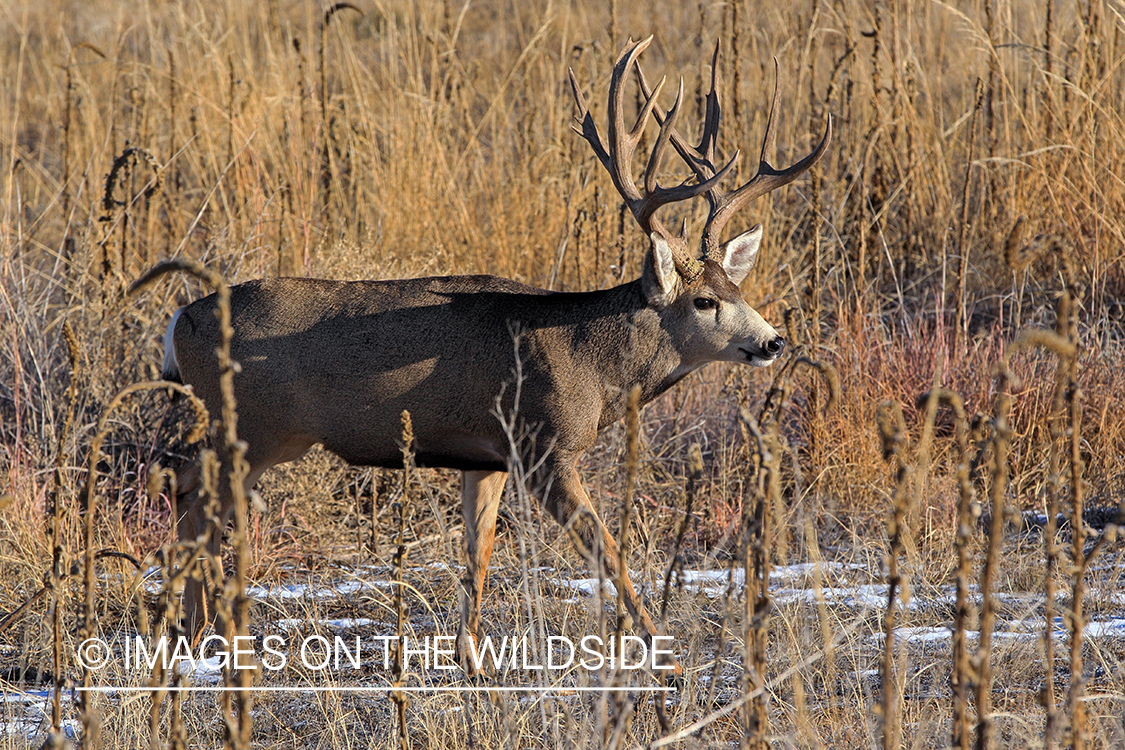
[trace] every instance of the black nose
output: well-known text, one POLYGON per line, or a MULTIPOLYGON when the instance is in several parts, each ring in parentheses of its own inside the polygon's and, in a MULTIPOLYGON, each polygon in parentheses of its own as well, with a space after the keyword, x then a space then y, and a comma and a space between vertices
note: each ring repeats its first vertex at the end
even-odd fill
POLYGON ((764 349, 767 354, 776 357, 782 353, 785 347, 785 341, 782 337, 778 336, 765 344, 764 349))

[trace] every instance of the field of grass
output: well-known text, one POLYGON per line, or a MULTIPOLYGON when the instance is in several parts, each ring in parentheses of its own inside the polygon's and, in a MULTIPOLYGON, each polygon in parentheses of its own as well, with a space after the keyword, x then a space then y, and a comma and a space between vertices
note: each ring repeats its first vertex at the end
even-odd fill
MULTIPOLYGON (((814 1, 781 4, 354 0, 347 3, 16 0, 0 5, 0 644, 0 748, 51 746, 292 748, 653 747, 1111 748, 1125 746, 1125 610, 1116 522, 1125 498, 1125 18, 1119 5, 1098 0, 814 1), (168 577, 176 550, 165 468, 194 455, 186 406, 161 387, 114 397, 129 384, 159 379, 163 331, 173 310, 207 292, 196 278, 172 274, 132 296, 129 285, 166 257, 198 262, 232 283, 274 274, 356 279, 488 272, 559 291, 603 289, 638 276, 646 243, 574 123, 567 69, 572 68, 600 124, 612 62, 627 39, 656 35, 641 62, 649 78, 684 77, 684 132, 700 127, 713 44, 721 45, 722 156, 743 150, 732 182, 752 177, 777 67, 781 90, 776 165, 807 154, 832 115, 834 143, 810 175, 748 207, 728 233, 762 222, 767 239, 742 293, 796 349, 771 369, 709 365, 640 413, 637 428, 610 427, 583 464, 584 483, 615 532, 624 498, 632 496, 630 569, 685 667, 683 689, 665 697, 652 671, 502 669, 485 684, 528 688, 521 692, 332 692, 321 688, 478 687, 457 671, 385 669, 381 658, 356 669, 259 671, 256 693, 76 693, 76 685, 148 685, 150 671, 84 671, 74 655, 83 639, 160 635, 177 604, 168 577)), ((250 600, 228 588, 229 618, 241 633, 361 638, 456 634, 462 557, 456 472, 359 470, 317 450, 264 476, 245 528, 223 550, 226 571, 250 582, 250 600)), ((590 566, 521 486, 508 487, 483 612, 489 633, 526 636, 537 650, 553 635, 613 634, 617 602, 589 580, 590 566)), ((238 683, 202 667, 175 684, 238 683)), ((676 213, 697 234, 707 213, 700 202, 676 213)), ((669 158, 663 185, 690 176, 669 158)))

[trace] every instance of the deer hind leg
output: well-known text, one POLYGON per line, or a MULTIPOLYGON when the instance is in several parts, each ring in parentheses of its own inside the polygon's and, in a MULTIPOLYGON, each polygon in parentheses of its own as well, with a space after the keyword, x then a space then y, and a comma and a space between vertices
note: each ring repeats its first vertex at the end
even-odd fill
MULTIPOLYGON (((179 476, 178 536, 181 542, 194 542, 205 536, 205 553, 201 552, 201 559, 205 554, 219 560, 223 530, 233 514, 234 506, 226 463, 220 468, 216 484, 218 503, 215 515, 218 521, 218 530, 210 527, 211 514, 208 508, 208 493, 203 485, 200 467, 195 463, 179 476)), ((253 441, 245 459, 250 468, 243 482, 244 491, 249 493, 265 470, 279 463, 295 460, 303 455, 316 441, 303 436, 298 436, 279 443, 268 443, 264 440, 253 441), (260 448, 256 453, 254 447, 265 444, 273 450, 264 456, 260 448)), ((184 626, 189 638, 197 639, 213 615, 208 606, 207 587, 203 576, 191 575, 185 582, 183 600, 184 626)), ((214 584, 222 589, 221 570, 214 584)))
MULTIPOLYGON (((198 639, 210 618, 204 572, 207 564, 203 558, 207 555, 217 558, 220 551, 221 533, 209 533, 208 493, 203 483, 200 465, 193 464, 178 475, 178 511, 180 516, 177 522, 178 537, 181 543, 204 542, 204 549, 196 553, 196 560, 191 561, 200 565, 185 580, 182 605, 184 628, 189 638, 198 639)), ((216 487, 219 506, 216 512, 222 527, 233 508, 229 487, 221 478, 216 487)))
MULTIPOLYGON (((558 467, 549 479, 550 485, 544 495, 544 503, 547 509, 569 533, 576 546, 587 556, 597 557, 596 550, 600 544, 601 577, 621 586, 625 607, 635 626, 639 624, 648 637, 650 650, 654 647, 653 638, 658 635, 657 629, 646 610, 630 579, 627 568, 621 569, 619 565, 619 546, 597 514, 586 492, 580 483, 577 471, 573 464, 558 467)), ((677 675, 682 675, 682 668, 673 657, 670 662, 662 662, 659 666, 672 667, 677 675)))
MULTIPOLYGON (((199 541, 204 536, 205 548, 198 553, 199 571, 185 579, 183 600, 183 620, 186 633, 195 642, 214 614, 209 605, 206 577, 202 572, 208 569, 207 557, 214 560, 221 560, 220 554, 223 531, 233 514, 234 504, 226 467, 220 470, 216 488, 218 503, 214 516, 218 522, 218 528, 211 527, 211 514, 208 507, 208 494, 199 478, 199 467, 194 465, 194 487, 186 487, 181 497, 180 516, 178 523, 178 534, 181 542, 199 541)), ((251 470, 243 482, 244 490, 248 494, 266 467, 251 470)), ((211 584, 221 591, 223 583, 221 567, 216 578, 211 584)), ((212 570, 208 575, 215 579, 215 574, 212 570)))
POLYGON ((473 674, 477 671, 470 661, 472 646, 480 636, 480 612, 483 589, 486 573, 492 553, 499 505, 507 479, 507 473, 496 471, 464 471, 463 476, 462 504, 465 526, 463 541, 467 562, 461 596, 461 612, 458 645, 461 661, 467 674, 473 674))

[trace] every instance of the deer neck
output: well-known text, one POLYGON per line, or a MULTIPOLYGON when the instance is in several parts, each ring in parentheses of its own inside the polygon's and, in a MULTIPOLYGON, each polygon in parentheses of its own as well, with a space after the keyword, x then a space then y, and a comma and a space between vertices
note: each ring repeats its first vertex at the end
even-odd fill
POLYGON ((601 427, 611 423, 624 416, 628 395, 634 387, 640 386, 640 405, 648 404, 700 365, 685 363, 668 332, 663 328, 657 311, 647 305, 639 280, 604 291, 607 304, 617 311, 588 332, 592 361, 602 385, 603 399, 601 427))

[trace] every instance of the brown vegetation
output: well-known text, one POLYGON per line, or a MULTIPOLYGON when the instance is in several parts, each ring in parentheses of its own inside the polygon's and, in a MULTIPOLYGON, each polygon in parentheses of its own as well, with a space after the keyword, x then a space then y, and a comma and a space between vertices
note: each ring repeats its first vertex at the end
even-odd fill
MULTIPOLYGON (((252 745, 264 747, 592 746, 679 745, 1113 747, 1123 743, 1121 640, 1081 638, 1085 618, 1119 612, 1115 530, 1077 522, 1085 509, 1115 509, 1125 496, 1125 268, 1125 44, 1117 7, 1103 2, 931 3, 805 2, 750 9, 740 0, 722 4, 393 3, 47 3, 10 3, 0 33, 0 511, 0 674, 4 688, 84 679, 72 656, 82 633, 156 632, 176 597, 143 588, 136 572, 157 565, 170 577, 172 514, 160 467, 194 451, 183 440, 193 420, 171 408, 162 387, 128 394, 107 417, 102 451, 92 449, 107 408, 126 385, 158 379, 162 330, 175 307, 204 293, 194 277, 172 276, 132 297, 128 285, 163 257, 198 262, 232 282, 273 274, 373 279, 485 271, 560 291, 601 288, 638 275, 644 243, 573 124, 567 67, 598 103, 625 37, 657 35, 643 62, 650 78, 683 73, 689 106, 680 130, 700 121, 713 41, 722 43, 723 155, 762 136, 777 57, 781 86, 778 163, 812 150, 827 112, 835 116, 834 145, 812 174, 748 210, 767 230, 758 266, 742 287, 751 303, 798 345, 793 358, 766 371, 714 366, 687 380, 639 416, 639 462, 628 461, 625 425, 607 431, 583 469, 606 518, 633 496, 631 565, 665 613, 689 680, 672 704, 649 696, 401 695, 268 693, 254 696, 252 745), (744 570, 748 583, 712 598, 672 585, 671 567, 744 570), (879 608, 843 604, 833 588, 878 583, 879 608), (943 625, 957 632, 947 648, 910 640, 908 628, 943 625), (770 580, 771 565, 824 561, 799 582, 770 580), (1044 524, 1004 524, 1018 510, 1041 511, 1044 524), (1050 638, 999 637, 1023 625, 1050 638)), ((374 632, 456 632, 458 573, 417 566, 460 560, 457 490, 447 472, 372 473, 318 453, 268 474, 227 570, 273 584, 304 576, 405 582, 344 597, 254 601, 248 629, 259 636, 283 618, 368 617, 374 632)), ((485 615, 491 632, 613 632, 606 607, 568 602, 567 571, 586 570, 519 487, 509 491, 485 615)), ((45 709, 38 738, 68 721, 112 748, 244 741, 251 724, 212 696, 90 696, 76 709, 66 692, 45 709)), ((619 684, 620 675, 569 678, 568 686, 619 684)), ((0 731, 0 747, 24 747, 27 735, 0 731)), ((697 233, 707 213, 700 205, 683 214, 697 233)), ((735 178, 750 179, 755 154, 743 154, 735 178)))

